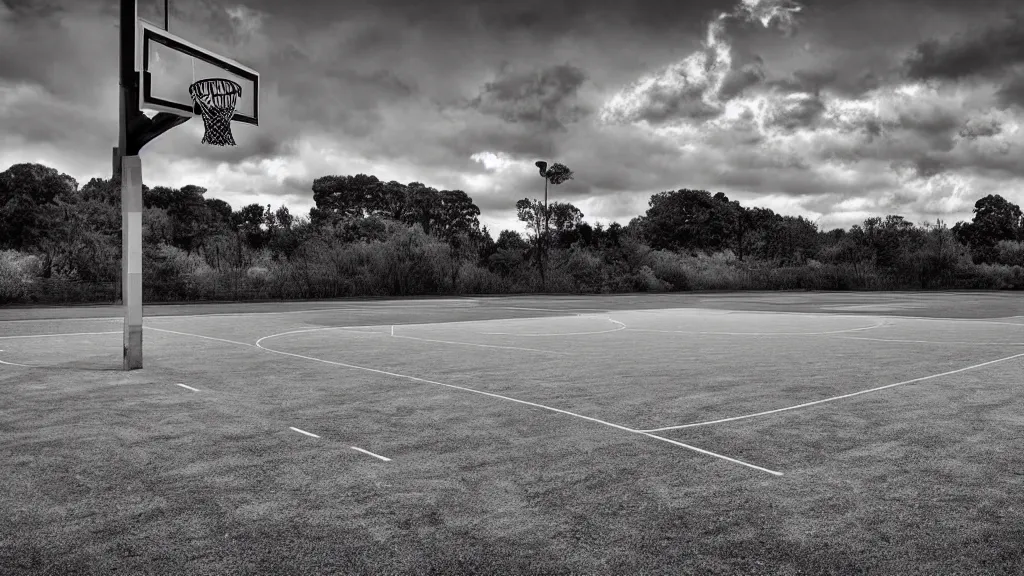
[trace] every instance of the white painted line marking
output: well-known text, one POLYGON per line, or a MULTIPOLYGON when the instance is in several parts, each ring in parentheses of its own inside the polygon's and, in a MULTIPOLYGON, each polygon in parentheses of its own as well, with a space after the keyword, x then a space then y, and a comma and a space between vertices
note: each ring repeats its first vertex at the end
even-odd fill
POLYGON ((353 446, 352 445, 352 449, 369 455, 384 461, 390 461, 392 459, 381 456, 360 448, 353 446))
POLYGON ((113 334, 123 334, 123 331, 112 332, 98 332, 76 333, 62 333, 44 334, 28 335, 6 336, 0 336, 0 339, 10 339, 33 338, 55 337, 70 336, 108 335, 113 334))
POLYGON ((1024 352, 1014 355, 942 373, 917 378, 847 394, 787 407, 751 414, 703 422, 645 430, 639 430, 640 433, 647 433, 681 429, 722 423, 758 417, 839 400, 899 386, 963 372, 1014 359, 1024 356, 1024 352))
POLYGON ((178 382, 177 386, 190 390, 194 392, 198 392, 201 391, 197 389, 178 382))
POLYGON ((296 432, 312 437, 316 438, 320 438, 320 436, 311 433, 294 427, 290 427, 290 429, 296 432))
POLYGON ((0 361, 0 364, 15 366, 24 367, 30 367, 32 366, 27 365, 10 362, 0 361))
MULTIPOLYGON (((685 444, 647 434, 647 431, 640 431, 591 417, 544 405, 497 394, 482 391, 469 388, 381 370, 350 364, 331 361, 267 348, 260 345, 263 340, 297 332, 293 331, 284 333, 265 336, 259 339, 254 347, 273 353, 341 367, 349 368, 455 389, 467 392, 500 399, 574 417, 608 426, 622 431, 649 436, 704 454, 724 459, 733 462, 739 462, 746 466, 760 470, 768 470, 749 464, 690 446, 685 444)), ((241 342, 212 338, 220 341, 250 347, 254 345, 241 342)), ((172 332, 177 334, 207 338, 203 336, 179 332, 172 332)), ((291 429, 304 434, 310 434, 295 428, 291 429)))
POLYGON ((647 437, 653 438, 679 446, 707 455, 715 457, 744 466, 771 474, 777 476, 783 476, 783 473, 775 471, 722 455, 673 440, 645 432, 638 432, 647 437))
POLYGON ((885 342, 910 343, 939 344, 974 345, 997 346, 1019 346, 1024 345, 1024 342, 980 342, 958 341, 940 341, 920 340, 898 339, 888 339, 861 337, 838 337, 844 339, 885 342))
POLYGON ((143 330, 152 330, 174 334, 195 337, 208 340, 217 341, 246 346, 254 347, 254 345, 246 343, 235 341, 212 337, 169 330, 146 326, 143 330))
POLYGON ((453 341, 447 341, 399 335, 395 336, 392 332, 393 337, 427 342, 487 348, 505 349, 535 352, 547 354, 562 355, 567 355, 566 353, 554 351, 529 348, 510 346, 505 346, 481 344, 453 341))
POLYGON ((514 333, 492 332, 485 332, 480 334, 491 335, 529 336, 565 336, 590 335, 610 333, 620 331, 627 329, 626 325, 621 322, 608 318, 605 319, 620 326, 610 330, 582 332, 562 333, 514 333))
POLYGON ((557 313, 562 313, 568 311, 585 311, 608 312, 607 308, 600 309, 598 308, 560 308, 556 309, 552 308, 540 308, 522 307, 504 306, 499 309, 519 310, 534 311, 543 311, 557 313))
POLYGON ((815 332, 729 332, 707 331, 686 331, 664 330, 629 328, 629 331, 639 332, 670 333, 701 335, 725 335, 748 336, 791 336, 836 334, 870 330, 884 326, 889 323, 883 321, 871 326, 831 331, 815 332))

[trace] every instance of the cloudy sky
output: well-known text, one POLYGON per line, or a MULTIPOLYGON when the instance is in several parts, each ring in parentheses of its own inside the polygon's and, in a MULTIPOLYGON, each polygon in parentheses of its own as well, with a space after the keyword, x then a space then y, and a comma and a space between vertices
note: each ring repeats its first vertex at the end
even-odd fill
MULTIPOLYGON (((463 189, 473 197, 493 235, 503 228, 522 229, 514 219, 515 200, 544 194, 533 161, 565 162, 577 178, 552 190, 552 198, 575 203, 590 222, 626 221, 644 212, 651 193, 685 187, 721 191, 744 203, 817 220, 821 228, 847 227, 873 215, 900 214, 915 222, 968 220, 975 200, 992 192, 1024 205, 1024 130, 1024 12, 1018 0, 567 0, 171 0, 171 31, 261 71, 261 126, 235 125, 236 148, 201 146, 202 121, 194 120, 167 133, 142 151, 144 178, 149 185, 201 185, 236 208, 253 201, 304 213, 312 206, 311 180, 322 175, 368 173, 384 180, 417 181, 439 189, 463 189)), ((108 177, 117 128, 117 0, 0 0, 0 170, 19 162, 42 162, 85 182, 93 176, 108 177)), ((162 22, 162 0, 139 0, 140 16, 162 22)))

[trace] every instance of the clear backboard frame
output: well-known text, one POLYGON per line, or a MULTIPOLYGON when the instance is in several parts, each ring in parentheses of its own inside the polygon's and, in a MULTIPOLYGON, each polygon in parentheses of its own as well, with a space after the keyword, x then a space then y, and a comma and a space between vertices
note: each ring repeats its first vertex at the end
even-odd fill
MULTIPOLYGON (((149 68, 151 55, 150 48, 156 43, 221 69, 252 83, 252 115, 236 110, 231 120, 258 126, 260 98, 259 73, 237 62, 200 47, 184 39, 165 30, 160 26, 137 18, 136 35, 136 51, 135 70, 140 75, 139 94, 139 110, 166 112, 183 116, 201 116, 201 107, 190 100, 179 102, 158 97, 153 94, 153 80, 149 68)), ((188 86, 182 86, 182 92, 188 95, 188 86)))

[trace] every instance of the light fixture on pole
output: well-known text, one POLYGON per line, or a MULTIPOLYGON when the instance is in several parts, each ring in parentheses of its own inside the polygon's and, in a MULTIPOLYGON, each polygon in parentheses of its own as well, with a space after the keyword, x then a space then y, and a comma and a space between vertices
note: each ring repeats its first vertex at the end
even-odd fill
POLYGON ((540 175, 545 179, 544 202, 544 229, 541 235, 540 248, 540 271, 542 283, 542 290, 546 291, 546 283, 544 271, 544 260, 546 244, 546 240, 548 229, 548 185, 547 162, 543 161, 538 161, 534 164, 539 168, 540 175))

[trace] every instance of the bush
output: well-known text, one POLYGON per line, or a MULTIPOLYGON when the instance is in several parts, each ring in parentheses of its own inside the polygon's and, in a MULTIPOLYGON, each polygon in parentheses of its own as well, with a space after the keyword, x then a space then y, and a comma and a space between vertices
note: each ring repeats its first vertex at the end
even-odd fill
POLYGON ((1024 242, 1003 240, 997 243, 996 248, 996 263, 1011 266, 1024 266, 1024 242))
POLYGON ((601 259, 585 248, 574 247, 569 251, 564 264, 564 271, 571 277, 573 286, 570 291, 578 293, 596 293, 601 291, 605 276, 601 259))
POLYGON ((1008 289, 1017 290, 1024 289, 1024 267, 1018 266, 1009 266, 998 264, 978 264, 975 269, 976 276, 984 288, 1004 290, 1008 289))
POLYGON ((658 278, 653 269, 648 266, 644 265, 640 269, 635 280, 635 285, 638 290, 646 292, 660 292, 667 291, 672 289, 672 284, 658 278))
POLYGON ((24 255, 14 250, 0 251, 0 304, 15 303, 29 299, 36 277, 41 270, 41 263, 39 257, 32 255, 24 255))
POLYGON ((690 272, 687 266, 680 255, 670 251, 662 250, 658 250, 651 254, 652 263, 650 267, 657 278, 663 280, 670 286, 669 290, 682 291, 687 291, 691 289, 690 272))

